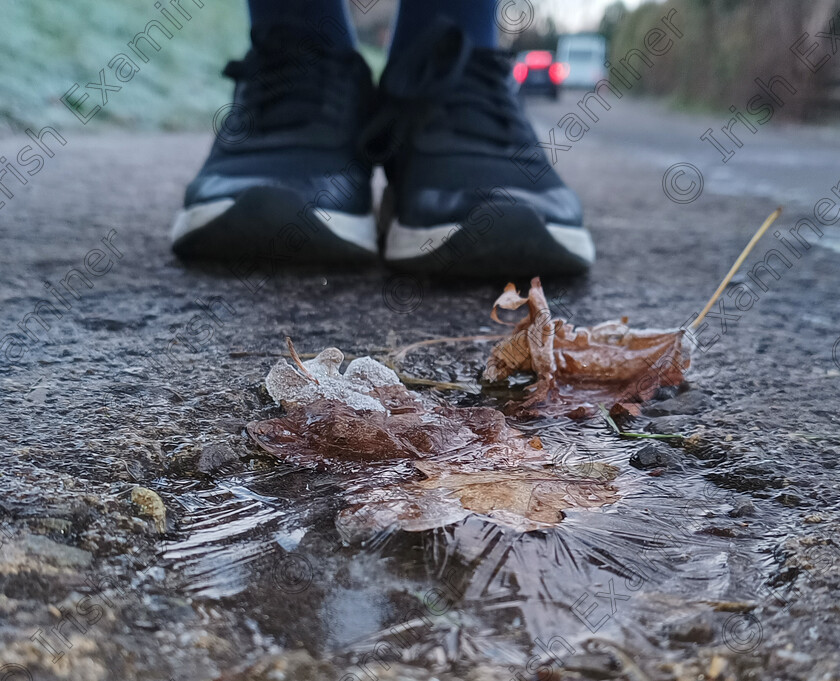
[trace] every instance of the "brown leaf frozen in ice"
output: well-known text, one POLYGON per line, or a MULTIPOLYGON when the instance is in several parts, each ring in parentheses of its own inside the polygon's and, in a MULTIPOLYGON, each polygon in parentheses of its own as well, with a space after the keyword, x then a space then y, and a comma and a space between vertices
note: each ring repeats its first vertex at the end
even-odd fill
POLYGON ((520 432, 508 426, 502 413, 489 407, 459 408, 438 404, 406 388, 391 370, 370 358, 359 358, 350 363, 343 374, 339 371, 344 355, 332 347, 296 368, 282 359, 273 367, 266 380, 270 394, 288 410, 283 417, 247 424, 248 432, 259 446, 270 453, 298 464, 319 464, 327 460, 350 461, 381 461, 391 459, 415 459, 473 449, 503 448, 507 455, 534 449, 520 432))
POLYGON ((418 483, 401 485, 384 491, 371 492, 340 514, 337 525, 346 538, 396 527, 408 531, 422 531, 461 520, 471 513, 479 514, 492 522, 524 532, 548 528, 563 520, 565 510, 575 508, 597 508, 619 500, 617 489, 609 483, 613 476, 599 474, 594 476, 558 475, 548 468, 517 467, 508 469, 461 472, 457 466, 449 464, 438 465, 424 461, 415 463, 415 467, 428 477, 418 483))
MULTIPOLYGON (((433 407, 427 410, 421 403, 412 404, 411 392, 402 387, 405 396, 396 409, 386 411, 358 410, 338 400, 319 399, 307 405, 292 407, 284 417, 247 424, 247 430, 256 443, 267 452, 297 464, 318 464, 329 460, 374 462, 392 459, 415 459, 445 454, 472 447, 504 446, 516 451, 528 449, 530 445, 519 432, 507 426, 501 412, 488 408, 433 407)), ((388 390, 393 401, 394 390, 388 390)))
MULTIPOLYGON (((400 416, 393 416, 386 425, 384 412, 370 411, 358 411, 340 401, 322 399, 305 406, 293 407, 284 417, 248 424, 247 430, 256 443, 267 452, 294 463, 321 462, 325 459, 337 459, 363 461, 377 461, 394 458, 418 458, 421 453, 412 441, 409 432, 404 433, 400 427, 400 416)), ((429 430, 424 433, 427 442, 434 442, 436 435, 429 430)))
MULTIPOLYGON (((579 475, 568 469, 561 476, 553 466, 552 455, 538 436, 528 436, 508 425, 502 412, 488 407, 452 407, 405 388, 391 371, 371 358, 354 359, 343 374, 339 371, 344 356, 333 347, 307 362, 280 360, 266 380, 270 395, 287 409, 282 417, 247 424, 248 433, 262 449, 291 464, 364 474, 348 488, 351 505, 340 514, 336 524, 345 538, 389 528, 417 531, 440 527, 476 514, 488 520, 523 532, 548 527, 562 520, 565 508, 592 508, 615 502, 619 495, 610 482, 616 470, 606 465, 594 475, 579 475)), ((510 296, 506 304, 516 304, 510 296)))
POLYGON ((383 488, 372 488, 355 497, 350 505, 340 511, 336 519, 336 526, 344 541, 350 543, 367 537, 378 532, 398 529, 409 532, 419 532, 435 529, 461 521, 470 516, 472 512, 464 508, 459 501, 442 490, 427 491, 415 486, 394 485, 383 488))
POLYGON ((422 481, 419 485, 425 489, 441 489, 451 491, 466 509, 503 520, 510 524, 526 525, 534 529, 538 526, 560 522, 564 518, 563 510, 570 508, 591 508, 611 503, 618 498, 614 488, 600 481, 590 481, 565 479, 540 470, 517 469, 469 473, 455 473, 422 481))
POLYGON ((499 381, 521 371, 536 373, 537 380, 528 399, 515 407, 518 412, 556 413, 575 416, 590 415, 600 401, 610 405, 637 403, 651 398, 660 387, 679 385, 690 362, 682 330, 632 330, 626 324, 626 320, 605 322, 590 328, 577 328, 563 320, 552 319, 539 278, 534 278, 527 299, 520 298, 510 284, 494 305, 491 316, 498 321, 497 308, 516 309, 527 300, 528 314, 515 325, 511 336, 494 347, 483 374, 488 381, 499 381))

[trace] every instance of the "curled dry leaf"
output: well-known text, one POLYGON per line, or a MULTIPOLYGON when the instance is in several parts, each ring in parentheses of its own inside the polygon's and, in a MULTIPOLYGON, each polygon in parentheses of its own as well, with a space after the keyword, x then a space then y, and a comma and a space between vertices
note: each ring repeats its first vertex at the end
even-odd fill
POLYGON ((281 359, 266 378, 270 395, 287 409, 283 417, 248 424, 247 431, 262 449, 292 464, 358 473, 370 465, 371 476, 353 483, 352 506, 341 513, 337 524, 345 537, 396 527, 412 532, 439 527, 475 514, 524 532, 549 526, 562 520, 564 508, 590 508, 614 502, 619 496, 602 468, 595 475, 557 474, 548 452, 537 437, 529 437, 507 425, 502 413, 489 407, 460 408, 439 404, 404 387, 391 370, 368 357, 352 361, 342 375, 343 353, 332 347, 299 367, 281 359), (403 474, 382 485, 372 473, 389 463, 403 474))
POLYGON ((483 374, 487 381, 499 381, 519 372, 532 372, 538 377, 530 396, 523 402, 513 406, 517 413, 563 414, 575 417, 592 415, 598 403, 617 405, 633 413, 638 413, 638 403, 650 399, 660 387, 680 385, 690 361, 683 330, 633 330, 626 325, 627 319, 606 322, 590 328, 577 328, 563 320, 552 318, 539 278, 534 278, 527 298, 521 297, 510 283, 494 305, 490 316, 499 322, 498 309, 516 310, 527 304, 528 314, 514 326, 511 336, 494 347, 483 374))

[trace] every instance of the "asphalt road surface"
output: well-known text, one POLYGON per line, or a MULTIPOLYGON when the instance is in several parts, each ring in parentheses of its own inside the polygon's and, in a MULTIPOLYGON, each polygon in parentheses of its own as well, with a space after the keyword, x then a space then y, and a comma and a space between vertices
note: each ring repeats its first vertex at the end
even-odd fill
MULTIPOLYGON (((361 544, 343 541, 333 523, 347 482, 332 471, 301 471, 261 456, 243 432, 246 422, 277 413, 260 384, 290 335, 302 354, 335 345, 351 355, 381 354, 416 340, 494 332, 488 314, 507 277, 476 283, 393 277, 387 270, 236 272, 225 266, 184 266, 167 249, 170 220, 210 144, 209 134, 93 134, 68 127, 41 171, 22 186, 8 174, 3 181, 15 193, 0 210, 0 297, 2 301, 0 522, 0 677, 13 680, 202 679, 648 679, 840 679, 840 619, 835 596, 840 582, 838 430, 840 230, 838 224, 840 128, 776 125, 745 136, 730 161, 700 136, 727 123, 719 116, 677 114, 655 103, 624 100, 582 130, 556 124, 577 107, 574 92, 556 102, 530 101, 529 110, 550 158, 583 200, 600 258, 586 278, 544 281, 546 290, 579 325, 625 316, 637 326, 677 327, 692 321, 759 224, 780 204, 786 211, 757 248, 697 340, 687 389, 650 407, 632 428, 693 436, 681 447, 618 439, 603 422, 531 424, 551 442, 618 467, 622 500, 610 509, 572 517, 554 533, 518 536, 477 522, 427 533, 394 533, 361 544), (660 557, 643 583, 629 583, 623 564, 653 547, 660 557), (159 493, 167 517, 130 501, 137 485, 159 493), (69 276, 79 297, 66 293, 59 318, 43 305, 69 276), (426 593, 451 585, 447 612, 431 612, 426 593), (767 257, 773 272, 753 267, 767 257)), ((403 371, 441 381, 475 381, 489 346, 442 343, 408 357, 403 371)), ((6 157, 29 143, 25 136, 0 139, 6 157)), ((485 399, 455 392, 441 398, 474 405, 485 399)))

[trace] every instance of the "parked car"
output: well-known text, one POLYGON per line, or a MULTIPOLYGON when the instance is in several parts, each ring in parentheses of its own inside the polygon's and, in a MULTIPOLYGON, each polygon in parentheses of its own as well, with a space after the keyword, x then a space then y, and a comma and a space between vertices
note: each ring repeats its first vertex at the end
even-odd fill
POLYGON ((552 99, 557 99, 561 87, 568 72, 567 65, 557 62, 553 52, 545 50, 534 50, 519 53, 513 67, 513 77, 519 85, 521 94, 541 94, 546 95, 552 99))
POLYGON ((607 70, 604 64, 608 60, 606 39, 602 35, 589 33, 561 36, 558 41, 557 60, 568 65, 568 74, 564 81, 564 87, 591 89, 601 80, 607 78, 607 70))

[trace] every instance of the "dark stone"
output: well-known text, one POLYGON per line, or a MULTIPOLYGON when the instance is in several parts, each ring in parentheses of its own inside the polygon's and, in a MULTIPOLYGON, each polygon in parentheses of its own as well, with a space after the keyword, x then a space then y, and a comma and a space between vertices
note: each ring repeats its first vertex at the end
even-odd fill
POLYGON ((733 528, 716 526, 710 526, 700 530, 700 533, 712 536, 727 538, 734 538, 740 536, 733 528))
POLYGON ((210 444, 203 449, 198 459, 197 467, 200 472, 207 473, 212 473, 227 463, 238 462, 239 458, 233 450, 228 446, 224 444, 210 444))
POLYGON ((644 414, 651 417, 655 417, 675 415, 691 415, 703 413, 709 411, 713 406, 710 398, 703 393, 696 390, 689 390, 672 398, 659 402, 655 402, 651 404, 644 409, 644 414))
POLYGON ((748 498, 739 498, 733 502, 733 509, 729 511, 728 515, 731 517, 736 518, 751 516, 755 515, 755 507, 752 501, 748 498))
POLYGON ((677 467, 681 468, 681 462, 673 449, 667 445, 660 442, 648 442, 630 456, 630 465, 638 469, 645 470, 657 468, 673 468, 677 467))
POLYGON ((687 643, 703 644, 707 644, 714 640, 715 633, 711 623, 701 618, 692 618, 670 624, 667 628, 669 638, 675 641, 687 643))
POLYGON ((679 386, 660 386, 657 390, 653 397, 653 401, 665 401, 676 397, 679 392, 679 386))

